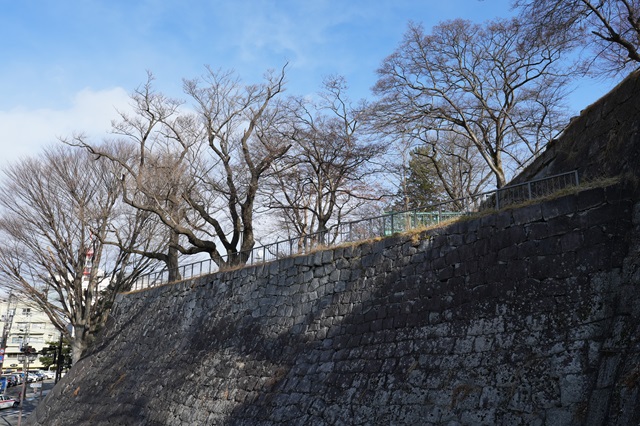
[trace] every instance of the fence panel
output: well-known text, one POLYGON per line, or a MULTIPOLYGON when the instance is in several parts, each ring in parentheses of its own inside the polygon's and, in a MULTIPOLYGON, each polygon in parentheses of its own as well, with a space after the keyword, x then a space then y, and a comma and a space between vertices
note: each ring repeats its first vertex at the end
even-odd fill
MULTIPOLYGON (((264 263, 297 254, 308 252, 318 247, 345 243, 392 235, 423 227, 429 227, 471 213, 503 208, 530 200, 547 196, 567 187, 579 185, 579 178, 577 170, 567 173, 542 178, 520 184, 506 186, 500 189, 421 208, 398 212, 389 212, 379 216, 338 224, 323 232, 289 239, 253 248, 246 256, 248 264, 264 263)), ((179 270, 182 280, 217 271, 217 266, 211 259, 182 266, 179 270)), ((141 276, 133 285, 134 290, 156 286, 168 282, 169 273, 164 269, 141 276)))

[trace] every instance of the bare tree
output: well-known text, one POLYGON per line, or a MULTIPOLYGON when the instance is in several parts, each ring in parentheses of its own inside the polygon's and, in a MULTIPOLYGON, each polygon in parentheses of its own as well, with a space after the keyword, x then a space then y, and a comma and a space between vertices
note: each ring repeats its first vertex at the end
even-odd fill
POLYGON ((514 0, 513 5, 519 9, 532 39, 555 39, 580 48, 591 47, 599 64, 596 73, 624 73, 637 68, 640 64, 640 0, 514 0))
MULTIPOLYGON (((146 207, 160 205, 170 219, 176 222, 184 221, 186 213, 186 206, 178 195, 180 188, 187 184, 188 178, 185 173, 185 167, 181 163, 180 156, 163 151, 137 155, 136 147, 124 141, 101 146, 102 152, 109 152, 108 158, 123 171, 122 165, 127 164, 127 173, 122 173, 120 183, 122 187, 123 201, 134 209, 135 214, 145 217, 147 223, 145 239, 156 243, 133 249, 132 253, 161 262, 167 272, 169 282, 175 281, 181 278, 179 266, 180 256, 180 235, 160 220, 159 216, 146 207), (131 176, 130 171, 136 171, 135 179, 127 179, 123 176, 131 176), (127 159, 136 159, 128 162, 127 159)), ((114 238, 104 242, 126 249, 127 238, 122 238, 117 228, 112 234, 114 238)))
MULTIPOLYGON (((109 148, 113 141, 98 147, 81 138, 75 138, 73 144, 85 147, 91 152, 110 159, 123 167, 124 198, 129 205, 154 214, 170 231, 169 247, 185 255, 205 253, 219 266, 242 264, 246 262, 255 243, 254 230, 254 206, 261 179, 272 163, 284 155, 289 147, 273 129, 279 126, 284 115, 278 97, 284 88, 284 67, 279 74, 268 73, 264 84, 242 85, 232 72, 208 70, 201 79, 184 80, 184 91, 194 103, 191 113, 183 102, 172 100, 153 90, 151 74, 146 84, 133 95, 135 109, 133 115, 121 114, 121 119, 114 123, 114 131, 120 138, 120 142, 136 147, 131 156, 121 157, 112 153, 109 148)), ((173 262, 176 258, 172 256, 166 260, 173 262)))
POLYGON ((429 139, 435 139, 440 133, 454 134, 473 145, 493 174, 497 188, 506 184, 509 168, 521 167, 538 154, 544 145, 556 135, 565 121, 562 112, 562 101, 567 80, 560 72, 559 62, 564 45, 525 43, 520 34, 520 23, 516 20, 490 22, 484 25, 477 25, 459 19, 436 25, 431 34, 425 34, 421 26, 411 24, 399 48, 385 60, 378 72, 380 77, 374 89, 380 100, 376 108, 380 124, 397 129, 419 139, 425 139, 425 133, 430 132, 429 139))
POLYGON ((215 231, 215 235, 226 252, 226 259, 221 255, 213 240, 198 239, 194 234, 185 233, 193 246, 208 252, 217 264, 245 264, 255 243, 254 226, 254 216, 255 202, 261 179, 275 161, 282 157, 290 147, 274 129, 286 122, 285 108, 277 99, 284 88, 284 67, 280 74, 268 73, 265 84, 241 86, 232 74, 210 71, 203 80, 189 80, 185 82, 185 91, 195 102, 204 137, 204 142, 211 159, 195 171, 199 186, 186 196, 189 206, 215 231), (221 219, 211 215, 217 209, 221 209, 225 216, 221 219))
POLYGON ((460 209, 465 208, 463 198, 477 194, 485 190, 491 176, 477 151, 467 138, 461 138, 458 134, 442 132, 437 138, 430 139, 428 131, 425 139, 421 140, 422 144, 412 152, 410 165, 411 175, 409 181, 409 191, 414 190, 413 199, 423 205, 428 201, 457 201, 451 208, 460 209), (427 186, 439 188, 438 199, 421 199, 415 188, 416 184, 420 188, 427 186))
POLYGON ((463 138, 454 133, 438 132, 435 136, 431 130, 418 128, 404 129, 399 126, 390 126, 386 123, 374 123, 372 131, 379 131, 388 141, 390 148, 385 156, 385 176, 394 191, 390 208, 398 210, 407 210, 458 199, 484 191, 491 176, 487 167, 474 145, 467 138, 463 138))
MULTIPOLYGON (((132 113, 120 112, 120 119, 112 121, 112 133, 114 137, 101 144, 91 144, 82 133, 64 141, 68 144, 81 147, 98 156, 110 160, 118 171, 117 178, 121 186, 123 201, 135 209, 137 214, 146 216, 149 226, 147 238, 154 240, 156 244, 136 249, 135 254, 162 262, 168 273, 169 282, 180 279, 179 268, 180 251, 186 251, 180 244, 180 235, 171 225, 185 223, 188 205, 181 195, 191 184, 188 174, 189 163, 187 157, 192 146, 198 142, 192 130, 196 127, 193 117, 183 116, 178 112, 182 102, 155 92, 152 86, 154 76, 148 72, 148 81, 131 95, 132 113)), ((124 248, 123 239, 115 231, 108 243, 124 248)))
POLYGON ((77 361, 105 320, 117 293, 129 290, 133 281, 146 269, 150 261, 131 254, 132 250, 148 243, 141 238, 145 224, 145 216, 133 214, 121 203, 119 185, 114 179, 114 171, 108 162, 96 161, 95 157, 86 152, 63 147, 48 150, 38 159, 26 159, 8 168, 0 190, 0 204, 2 208, 0 227, 3 243, 0 247, 0 274, 4 286, 23 294, 45 312, 54 325, 72 342, 73 360, 77 361), (103 244, 114 228, 118 228, 129 250, 121 250, 103 244), (67 328, 67 323, 73 327, 73 334, 67 328))
POLYGON ((320 234, 325 241, 331 223, 338 223, 361 209, 362 205, 381 198, 375 192, 370 178, 377 170, 372 163, 384 150, 383 145, 366 140, 361 128, 368 112, 364 103, 352 104, 346 95, 347 86, 343 77, 328 77, 324 82, 319 101, 313 102, 307 99, 296 99, 292 110, 295 117, 295 132, 289 134, 294 145, 283 163, 276 166, 271 182, 268 207, 280 212, 282 224, 293 237, 305 237, 312 234, 320 234))

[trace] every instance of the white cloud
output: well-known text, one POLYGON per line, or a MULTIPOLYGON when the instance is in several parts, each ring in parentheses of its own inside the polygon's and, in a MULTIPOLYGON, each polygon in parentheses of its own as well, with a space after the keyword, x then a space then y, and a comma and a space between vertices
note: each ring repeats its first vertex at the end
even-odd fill
POLYGON ((111 120, 117 119, 117 110, 126 111, 129 107, 129 95, 123 88, 116 88, 96 91, 86 88, 77 93, 73 98, 71 106, 65 109, 29 109, 22 107, 0 112, 0 145, 2 149, 2 158, 1 167, 22 157, 35 155, 41 152, 44 147, 57 143, 61 137, 68 137, 75 133, 83 133, 92 138, 100 139, 105 136, 110 127, 111 120))

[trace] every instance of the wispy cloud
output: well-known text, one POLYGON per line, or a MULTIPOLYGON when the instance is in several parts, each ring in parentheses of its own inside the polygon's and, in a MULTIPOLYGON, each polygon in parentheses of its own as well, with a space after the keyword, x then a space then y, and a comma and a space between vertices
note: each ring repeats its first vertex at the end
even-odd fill
POLYGON ((36 152, 40 146, 77 131, 95 132, 106 131, 115 115, 113 106, 126 100, 126 94, 145 82, 147 69, 155 73, 157 89, 173 97, 181 96, 182 78, 196 77, 204 72, 204 65, 222 69, 234 69, 245 82, 258 83, 267 69, 281 67, 287 62, 288 93, 307 95, 317 91, 324 76, 331 74, 342 75, 348 80, 352 100, 369 96, 380 62, 398 46, 409 20, 421 22, 427 29, 443 20, 459 17, 479 21, 509 14, 510 0, 450 0, 446 2, 405 0, 191 0, 187 2, 175 0, 85 0, 58 0, 54 2, 15 1, 4 5, 0 18, 0 37, 3 41, 0 75, 0 145, 11 154, 7 158, 36 152))
POLYGON ((104 137, 109 129, 111 119, 117 118, 116 110, 127 111, 129 107, 129 97, 126 90, 120 88, 96 91, 89 89, 84 89, 77 93, 70 108, 64 109, 29 109, 22 107, 0 112, 0 127, 2 131, 1 140, 3 163, 15 161, 22 157, 36 154, 45 146, 59 142, 59 138, 64 138, 80 132, 97 139, 104 137))

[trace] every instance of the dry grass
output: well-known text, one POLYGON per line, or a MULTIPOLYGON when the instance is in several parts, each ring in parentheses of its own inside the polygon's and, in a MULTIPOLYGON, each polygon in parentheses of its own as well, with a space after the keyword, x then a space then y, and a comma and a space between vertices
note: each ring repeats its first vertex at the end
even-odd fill
POLYGON ((423 232, 435 229, 443 228, 453 223, 474 220, 497 213, 501 211, 506 211, 528 206, 538 204, 590 189, 609 186, 621 182, 620 177, 600 177, 586 180, 576 186, 566 187, 549 194, 545 196, 523 201, 505 206, 498 210, 494 208, 468 214, 436 224, 430 226, 414 228, 398 234, 399 235, 405 235, 409 237, 413 240, 418 237, 423 232))
MULTIPOLYGON (((320 245, 304 252, 292 254, 285 257, 294 257, 305 256, 329 249, 333 249, 351 247, 377 242, 391 236, 407 237, 414 245, 419 243, 423 233, 437 229, 441 229, 454 223, 466 221, 474 220, 497 213, 500 211, 506 211, 527 206, 541 203, 590 189, 609 186, 621 182, 621 177, 594 177, 596 178, 584 179, 579 185, 564 188, 554 192, 545 196, 512 204, 505 206, 498 210, 494 208, 467 214, 454 218, 444 220, 436 224, 421 226, 387 236, 379 236, 366 239, 347 242, 332 246, 326 245, 320 245)), ((257 265, 258 264, 251 264, 249 265, 237 265, 228 267, 224 267, 213 273, 224 272, 229 272, 257 265)), ((158 287, 176 284, 185 280, 161 284, 151 287, 122 293, 124 294, 133 294, 158 287)), ((259 264, 268 264, 281 259, 273 259, 273 260, 259 264)))

